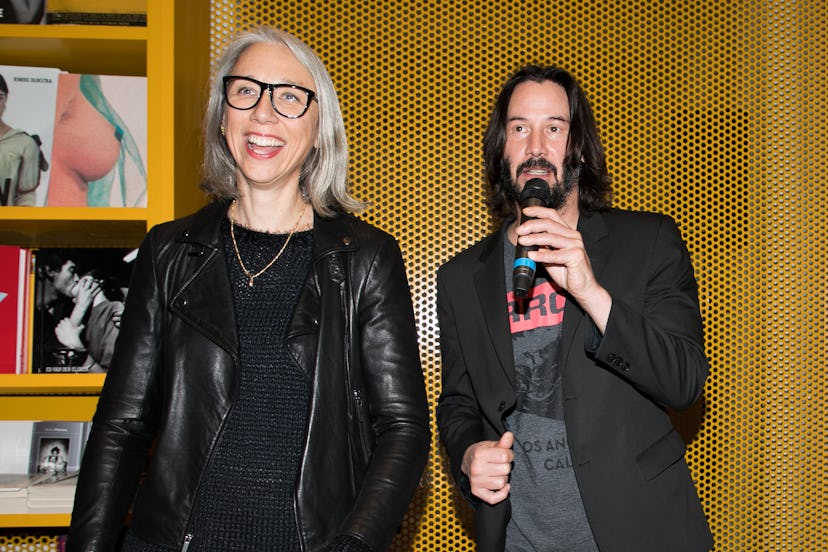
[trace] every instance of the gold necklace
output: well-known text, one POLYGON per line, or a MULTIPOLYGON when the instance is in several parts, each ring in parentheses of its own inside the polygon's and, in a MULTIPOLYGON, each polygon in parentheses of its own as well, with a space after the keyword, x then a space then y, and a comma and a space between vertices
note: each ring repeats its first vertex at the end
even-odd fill
POLYGON ((305 202, 299 217, 293 227, 290 231, 286 240, 274 258, 263 268, 254 274, 249 271, 242 260, 235 236, 233 216, 235 212, 236 204, 236 200, 234 200, 230 209, 230 229, 231 237, 237 259, 242 270, 248 278, 248 283, 249 287, 253 287, 255 278, 261 275, 271 267, 280 257, 286 248, 294 233, 298 227, 303 217, 308 204, 305 202))

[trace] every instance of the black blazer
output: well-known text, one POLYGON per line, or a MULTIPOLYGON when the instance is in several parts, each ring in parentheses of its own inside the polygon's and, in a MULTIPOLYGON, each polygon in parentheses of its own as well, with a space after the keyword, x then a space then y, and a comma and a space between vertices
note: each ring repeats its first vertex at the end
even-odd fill
MULTIPOLYGON (((671 423, 665 408, 685 409, 700 396, 708 371, 696 285, 688 252, 673 220, 664 215, 614 210, 581 216, 578 225, 597 280, 612 295, 613 303, 605 334, 601 335, 574 300, 568 299, 564 313, 561 347, 564 414, 576 477, 593 532, 601 552, 655 550, 696 552, 712 548, 712 538, 684 458, 685 444, 671 423)), ((455 257, 438 270, 437 307, 441 333, 442 391, 437 408, 438 427, 450 458, 452 473, 463 494, 475 505, 479 551, 502 551, 511 508, 508 499, 492 507, 471 497, 467 478, 459 470, 467 446, 482 440, 497 440, 504 431, 503 419, 515 405, 514 362, 507 312, 503 262, 503 234, 505 227, 455 257)))

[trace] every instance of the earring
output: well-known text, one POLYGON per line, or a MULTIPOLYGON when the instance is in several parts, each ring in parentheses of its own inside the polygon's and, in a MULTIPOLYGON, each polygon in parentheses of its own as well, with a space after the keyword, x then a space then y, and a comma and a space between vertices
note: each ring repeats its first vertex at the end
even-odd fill
POLYGON ((220 128, 220 134, 223 136, 225 136, 225 129, 223 125, 221 125, 220 128))

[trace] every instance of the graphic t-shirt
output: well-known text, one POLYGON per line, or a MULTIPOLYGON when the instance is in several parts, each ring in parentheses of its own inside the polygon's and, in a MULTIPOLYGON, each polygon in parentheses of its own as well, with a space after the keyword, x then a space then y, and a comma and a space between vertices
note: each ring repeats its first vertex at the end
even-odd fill
MULTIPOLYGON (((512 515, 507 528, 506 552, 597 552, 597 548, 583 506, 571 460, 563 414, 563 395, 561 385, 560 346, 563 317, 566 298, 539 266, 530 298, 516 301, 511 290, 507 292, 507 297, 514 356, 517 401, 515 410, 506 418, 506 425, 515 435, 514 449, 515 459, 510 479, 512 515)), ((514 248, 504 232, 504 265, 506 282, 511 282, 514 248)))

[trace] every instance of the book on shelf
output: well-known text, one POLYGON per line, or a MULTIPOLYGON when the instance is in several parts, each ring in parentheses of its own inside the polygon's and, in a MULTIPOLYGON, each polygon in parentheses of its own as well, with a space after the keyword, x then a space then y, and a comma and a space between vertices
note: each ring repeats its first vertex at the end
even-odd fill
POLYGON ((31 262, 31 250, 16 246, 0 245, 0 373, 15 374, 24 373, 27 365, 29 297, 31 262))
POLYGON ((27 490, 27 506, 30 508, 67 508, 71 509, 73 505, 77 481, 78 471, 59 476, 42 477, 34 480, 30 484, 27 490))
POLYGON ((44 483, 66 478, 71 476, 79 471, 83 451, 88 435, 90 422, 70 421, 38 421, 33 423, 32 428, 29 473, 35 476, 43 476, 33 483, 44 483))
POLYGON ((15 457, 0 464, 0 513, 23 513, 29 508, 46 508, 71 509, 75 485, 84 448, 92 422, 64 421, 2 422, 0 437, 0 450, 15 457), (9 423, 21 426, 20 431, 9 427, 9 423), (18 448, 22 457, 18 459, 18 448))
POLYGON ((0 24, 45 24, 46 0, 28 0, 24 1, 6 0, 0 0, 0 24))
POLYGON ((72 508, 77 477, 91 422, 67 421, 39 421, 33 423, 29 473, 31 477, 27 489, 27 507, 32 508, 72 508))
POLYGON ((27 473, 0 473, 0 514, 11 513, 19 513, 25 511, 28 505, 28 488, 30 483, 35 477, 27 473))
POLYGON ((49 0, 47 4, 46 23, 51 24, 79 24, 146 26, 147 0, 49 0))
POLYGON ((46 206, 135 207, 146 207, 147 178, 146 173, 147 145, 147 96, 146 77, 61 73, 58 80, 56 108, 54 114, 54 144, 52 154, 52 168, 45 200, 46 206))
POLYGON ((104 372, 108 370, 119 328, 136 250, 129 248, 41 248, 34 252, 35 283, 34 287, 31 364, 33 373, 59 373, 104 372))
POLYGON ((40 479, 43 476, 26 473, 0 473, 0 499, 4 500, 6 499, 27 498, 28 494, 28 488, 30 484, 40 479))
POLYGON ((59 69, 54 68, 0 65, 0 93, 4 96, 5 110, 2 114, 2 120, 12 128, 0 138, 0 206, 28 206, 43 205, 49 181, 53 140, 59 69))

